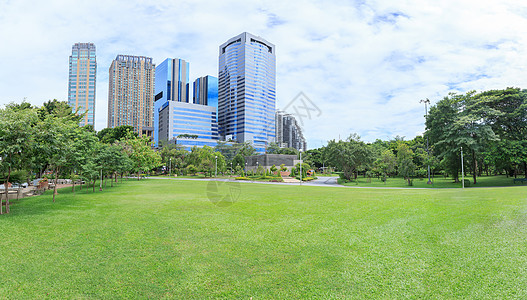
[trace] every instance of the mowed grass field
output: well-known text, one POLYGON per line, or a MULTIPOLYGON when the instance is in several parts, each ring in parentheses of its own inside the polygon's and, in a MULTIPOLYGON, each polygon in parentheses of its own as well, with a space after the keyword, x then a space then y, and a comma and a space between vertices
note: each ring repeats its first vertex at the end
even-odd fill
MULTIPOLYGON (((527 187, 437 190, 388 190, 333 188, 242 183, 232 191, 238 197, 232 206, 215 206, 207 196, 215 195, 206 182, 150 179, 139 181, 129 181, 101 192, 71 194, 70 189, 62 190, 53 205, 50 194, 21 200, 12 205, 12 214, 0 216, 0 298, 50 298, 110 299, 117 298, 176 298, 180 299, 231 298, 251 299, 351 298, 527 298, 527 187)), ((218 192, 221 196, 230 191, 223 185, 218 192)))
MULTIPOLYGON (((393 177, 387 178, 386 182, 382 182, 379 178, 370 178, 358 177, 357 179, 347 183, 342 183, 340 179, 341 184, 346 186, 377 187, 393 187, 416 188, 462 188, 461 177, 460 178, 460 182, 455 183, 451 177, 436 176, 436 177, 432 179, 432 184, 427 184, 428 180, 427 178, 417 178, 413 179, 413 186, 408 186, 407 181, 400 177, 393 177)), ((473 185, 473 178, 470 176, 465 176, 465 181, 471 181, 466 183, 465 188, 480 187, 494 187, 517 186, 527 186, 525 183, 514 183, 513 177, 508 177, 505 175, 498 175, 494 176, 482 176, 477 178, 477 183, 473 185)), ((525 177, 524 176, 523 175, 516 177, 520 179, 525 177)))

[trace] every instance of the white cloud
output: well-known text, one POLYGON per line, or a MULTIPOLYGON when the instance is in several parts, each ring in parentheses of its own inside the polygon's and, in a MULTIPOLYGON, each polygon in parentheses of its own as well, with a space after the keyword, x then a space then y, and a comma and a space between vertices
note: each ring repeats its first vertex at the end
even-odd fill
POLYGON ((74 42, 94 42, 97 47, 98 68, 96 130, 106 127, 108 67, 117 54, 148 55, 158 64, 168 57, 183 58, 190 62, 191 79, 208 74, 217 75, 218 46, 229 38, 246 30, 263 37, 277 46, 277 108, 284 108, 300 90, 310 97, 322 111, 322 115, 305 123, 306 136, 311 147, 357 132, 366 140, 385 139, 398 135, 410 138, 423 130, 424 112, 420 99, 439 100, 450 91, 486 90, 511 86, 526 87, 527 27, 527 5, 520 1, 498 1, 486 2, 461 0, 433 1, 370 1, 366 2, 330 1, 158 1, 151 5, 141 1, 18 1, 0 1, 0 104, 25 99, 36 105, 54 97, 66 101, 67 87, 68 57, 74 42))

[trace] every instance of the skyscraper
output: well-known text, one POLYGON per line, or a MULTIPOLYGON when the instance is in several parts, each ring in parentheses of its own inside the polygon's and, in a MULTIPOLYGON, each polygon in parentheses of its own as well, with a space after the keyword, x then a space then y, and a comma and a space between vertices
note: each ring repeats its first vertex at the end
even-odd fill
POLYGON ((209 76, 200 77, 195 80, 193 84, 193 103, 195 104, 208 105, 216 107, 218 106, 218 78, 208 75, 209 76))
MULTIPOLYGON (((181 59, 177 59, 167 58, 155 68, 155 88, 154 111, 154 140, 156 144, 158 144, 160 127, 159 123, 160 119, 159 112, 163 107, 169 104, 168 101, 182 102, 189 103, 189 63, 181 59)), ((166 127, 163 131, 167 133, 162 140, 167 139, 168 131, 166 127)), ((168 126, 171 124, 162 124, 168 126)))
POLYGON ((306 151, 307 145, 306 141, 304 137, 302 129, 298 123, 294 115, 277 110, 275 118, 276 122, 276 141, 280 147, 285 148, 294 148, 298 150, 306 151))
POLYGON ((151 58, 140 56, 118 55, 111 65, 109 71, 108 122, 108 127, 112 128, 123 125, 132 125, 137 133, 150 135, 153 130, 153 114, 155 65, 151 58))
POLYGON ((275 118, 276 84, 275 75, 276 71, 275 46, 260 37, 245 32, 230 39, 219 47, 218 106, 218 114, 219 132, 223 139, 239 142, 251 142, 259 153, 264 153, 267 145, 275 140, 275 118))
POLYGON ((154 128, 154 140, 157 146, 162 146, 162 142, 172 142, 184 146, 188 149, 193 146, 200 147, 206 145, 214 147, 217 143, 218 139, 217 112, 217 100, 215 105, 199 104, 190 103, 189 98, 189 63, 181 59, 173 59, 169 58, 157 66, 155 73, 155 81, 154 128))
POLYGON ((80 122, 80 126, 90 125, 94 125, 95 115, 96 74, 96 70, 97 66, 96 61, 96 46, 92 43, 75 43, 72 47, 72 54, 69 58, 69 74, 68 97, 68 103, 75 112, 78 108, 79 113, 86 113, 84 117, 80 122))

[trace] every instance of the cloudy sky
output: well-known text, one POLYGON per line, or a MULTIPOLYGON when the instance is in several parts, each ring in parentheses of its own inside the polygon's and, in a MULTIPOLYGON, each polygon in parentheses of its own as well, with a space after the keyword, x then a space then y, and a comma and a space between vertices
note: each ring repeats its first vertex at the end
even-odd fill
POLYGON ((302 119, 309 148, 318 147, 330 139, 342 138, 356 132, 366 141, 392 138, 397 135, 410 139, 423 131, 424 107, 418 100, 428 98, 434 103, 449 93, 515 87, 527 88, 527 1, 444 0, 440 1, 411 0, 347 1, 230 1, 132 1, 0 0, 0 104, 26 99, 37 106, 50 99, 67 100, 68 60, 74 42, 92 42, 96 44, 98 66, 97 83, 96 130, 106 127, 108 68, 117 54, 150 56, 158 64, 168 57, 183 58, 190 62, 191 81, 200 76, 218 74, 218 47, 229 38, 245 31, 262 37, 276 45, 277 65, 277 108, 294 108, 298 104, 288 105, 302 91, 320 111, 302 119))

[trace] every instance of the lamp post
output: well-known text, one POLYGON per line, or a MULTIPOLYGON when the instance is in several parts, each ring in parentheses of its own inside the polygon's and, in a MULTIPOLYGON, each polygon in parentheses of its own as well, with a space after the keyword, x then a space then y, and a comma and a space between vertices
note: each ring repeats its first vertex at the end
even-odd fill
POLYGON ((215 177, 217 177, 217 156, 215 156, 215 177))
POLYGON ((233 173, 233 171, 232 164, 232 160, 230 164, 231 164, 231 177, 233 173))
MULTIPOLYGON (((425 105, 425 121, 427 118, 427 104, 430 104, 430 100, 428 98, 425 100, 420 100, 420 103, 424 103, 425 105)), ((428 180, 427 184, 432 184, 431 179, 430 170, 430 166, 431 165, 427 164, 427 168, 428 180)), ((428 159, 430 154, 429 151, 429 138, 427 135, 426 148, 427 153, 428 159)))
POLYGON ((102 175, 102 167, 100 170, 100 184, 99 191, 102 191, 102 180, 103 182, 102 175))
POLYGON ((169 165, 169 176, 171 176, 171 162, 172 158, 170 156, 169 165))
POLYGON ((302 151, 301 149, 299 150, 300 156, 300 186, 302 183, 303 178, 302 167, 302 151))
POLYGON ((245 176, 247 176, 247 162, 245 162, 245 176))
POLYGON ((257 160, 256 164, 257 164, 256 172, 258 172, 259 168, 259 163, 257 160))

